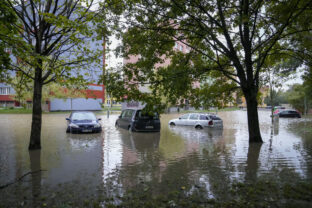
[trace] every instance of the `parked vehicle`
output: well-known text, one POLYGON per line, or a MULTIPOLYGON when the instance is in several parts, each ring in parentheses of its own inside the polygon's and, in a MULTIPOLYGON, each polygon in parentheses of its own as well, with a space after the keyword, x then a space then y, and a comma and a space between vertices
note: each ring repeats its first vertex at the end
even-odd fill
POLYGON ((72 112, 69 117, 70 118, 66 118, 67 122, 67 127, 66 132, 69 133, 93 133, 91 132, 97 133, 102 131, 102 128, 100 122, 98 122, 102 119, 97 119, 94 113, 90 111, 75 111, 77 112, 72 112))
POLYGON ((277 109, 278 110, 274 111, 274 116, 284 117, 291 118, 301 118, 301 114, 297 111, 295 110, 283 109, 285 110, 277 109))
POLYGON ((120 127, 126 129, 130 131, 143 131, 147 132, 148 131, 159 132, 160 130, 160 121, 159 116, 157 112, 149 113, 144 112, 144 110, 140 109, 126 109, 121 112, 121 113, 115 124, 116 127, 120 127))
POLYGON ((173 119, 169 121, 169 125, 173 126, 178 125, 193 126, 197 129, 202 129, 205 127, 223 127, 223 123, 222 119, 217 116, 212 114, 195 113, 191 113, 189 114, 185 114, 180 117, 177 119, 173 119))

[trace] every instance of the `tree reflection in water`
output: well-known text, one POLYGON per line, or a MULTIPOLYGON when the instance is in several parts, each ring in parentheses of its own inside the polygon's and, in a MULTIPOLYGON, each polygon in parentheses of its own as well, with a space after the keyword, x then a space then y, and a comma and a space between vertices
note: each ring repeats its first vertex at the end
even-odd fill
POLYGON ((245 173, 246 171, 245 180, 247 182, 255 182, 257 179, 257 175, 259 167, 259 162, 260 164, 259 158, 260 152, 262 145, 262 143, 249 143, 247 158, 246 167, 245 173))
POLYGON ((33 199, 33 203, 34 207, 39 205, 40 204, 41 190, 41 181, 42 177, 41 162, 41 150, 31 150, 33 151, 29 151, 30 164, 31 176, 32 193, 33 199))
POLYGON ((44 115, 44 125, 42 150, 38 152, 28 152, 25 140, 25 132, 27 128, 26 116, 2 115, 0 119, 0 130, 2 137, 0 141, 0 186, 16 180, 24 174, 42 169, 46 171, 28 175, 22 180, 0 191, 0 207, 16 207, 20 205, 31 207, 37 203, 40 198, 48 200, 48 206, 64 207, 69 200, 74 202, 79 207, 88 197, 101 196, 106 199, 111 196, 117 200, 132 190, 131 194, 164 194, 170 198, 172 192, 182 194, 178 197, 197 195, 202 199, 207 198, 221 199, 225 200, 232 197, 230 190, 233 183, 252 184, 269 179, 274 182, 289 183, 295 183, 299 181, 311 181, 312 171, 312 147, 311 120, 305 124, 298 119, 281 119, 272 126, 269 112, 259 112, 264 141, 262 145, 248 144, 247 123, 244 111, 220 112, 220 116, 224 122, 224 129, 208 129, 198 130, 186 127, 168 127, 168 121, 176 115, 162 115, 162 128, 160 133, 131 133, 122 129, 116 129, 114 125, 118 115, 113 115, 108 118, 102 115, 103 129, 102 134, 66 134, 65 115, 59 114, 44 115), (21 128, 12 129, 14 125, 6 125, 7 120, 13 123, 17 122, 21 128))

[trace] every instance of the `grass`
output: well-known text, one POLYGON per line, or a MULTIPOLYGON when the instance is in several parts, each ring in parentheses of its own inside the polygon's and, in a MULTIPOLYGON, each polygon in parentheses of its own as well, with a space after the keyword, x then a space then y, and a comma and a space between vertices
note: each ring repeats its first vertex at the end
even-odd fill
POLYGON ((101 109, 104 111, 108 111, 106 110, 115 111, 121 111, 121 106, 117 107, 119 106, 114 106, 112 107, 105 107, 101 109))
POLYGON ((32 109, 20 108, 0 108, 0 114, 30 114, 32 113, 32 109))
MULTIPOLYGON (((191 194, 188 190, 192 187, 181 187, 180 189, 166 193, 158 194, 154 192, 152 187, 147 187, 143 188, 139 186, 137 188, 127 191, 121 195, 117 195, 113 197, 101 195, 77 198, 68 191, 66 193, 60 192, 55 192, 55 197, 43 196, 37 200, 38 207, 62 207, 66 208, 81 207, 86 207, 129 208, 165 208, 178 207, 198 208, 202 207, 219 208, 237 208, 246 207, 250 208, 265 207, 311 207, 312 197, 312 184, 309 182, 304 182, 300 181, 295 183, 279 183, 273 180, 265 180, 261 179, 257 181, 250 183, 235 182, 229 186, 227 190, 224 190, 222 195, 216 196, 213 198, 207 198, 205 190, 200 188, 193 189, 191 194)), ((0 202, 0 207, 9 207, 0 202)), ((32 204, 23 203, 27 208, 32 204)), ((21 202, 15 201, 16 205, 20 206, 21 202)))

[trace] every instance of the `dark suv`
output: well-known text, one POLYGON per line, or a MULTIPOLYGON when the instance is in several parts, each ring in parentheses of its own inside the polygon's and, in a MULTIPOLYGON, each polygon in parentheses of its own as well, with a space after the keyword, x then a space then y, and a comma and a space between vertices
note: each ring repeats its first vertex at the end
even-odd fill
POLYGON ((158 113, 155 112, 151 113, 146 113, 142 110, 128 109, 124 109, 118 119, 116 121, 115 125, 116 127, 120 127, 126 129, 130 131, 148 131, 159 132, 160 130, 160 121, 158 113))

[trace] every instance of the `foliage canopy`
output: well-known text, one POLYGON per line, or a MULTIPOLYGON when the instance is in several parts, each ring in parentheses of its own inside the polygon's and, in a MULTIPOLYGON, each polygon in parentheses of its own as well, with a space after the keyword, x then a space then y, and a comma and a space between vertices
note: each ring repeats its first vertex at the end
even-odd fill
MULTIPOLYGON (((223 78, 222 86, 226 83, 226 87, 214 88, 227 91, 232 88, 239 87, 246 99, 247 105, 249 133, 250 141, 262 141, 259 128, 257 108, 257 97, 262 74, 266 70, 268 64, 272 65, 283 57, 290 57, 291 49, 283 47, 294 34, 304 32, 301 28, 296 27, 300 17, 310 12, 312 1, 296 0, 284 1, 242 0, 238 1, 230 0, 215 0, 199 1, 187 0, 179 1, 139 0, 137 1, 110 1, 114 8, 122 8, 128 29, 123 36, 123 52, 126 58, 137 56, 137 62, 126 65, 123 69, 123 78, 113 75, 106 80, 111 91, 119 91, 115 94, 119 96, 122 82, 127 82, 123 89, 133 89, 140 84, 148 83, 153 93, 149 96, 154 101, 157 97, 166 96, 173 103, 186 98, 195 101, 200 99, 192 99, 192 97, 207 99, 206 90, 194 90, 192 83, 205 81, 212 71, 220 72, 227 78, 223 78), (171 60, 170 65, 166 64, 166 59, 171 60), (118 83, 119 87, 115 88, 114 83, 118 83), (183 52, 178 51, 183 46, 183 52)), ((138 99, 147 98, 147 93, 142 94, 135 93, 134 97, 138 99)), ((312 29, 306 27, 304 31, 312 29)), ((223 94, 222 90, 218 98, 223 94)))

